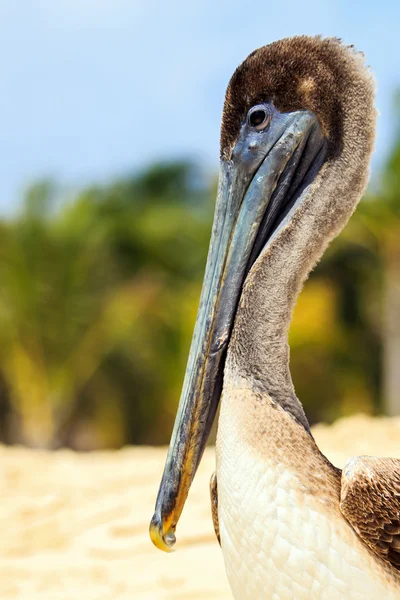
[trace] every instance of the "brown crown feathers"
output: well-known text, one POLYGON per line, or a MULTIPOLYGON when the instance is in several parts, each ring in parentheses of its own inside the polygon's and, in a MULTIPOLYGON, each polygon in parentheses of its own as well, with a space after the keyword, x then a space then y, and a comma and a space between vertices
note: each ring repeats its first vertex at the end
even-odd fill
POLYGON ((224 104, 221 133, 221 157, 229 158, 249 109, 253 106, 262 102, 272 101, 275 107, 283 113, 298 110, 311 110, 317 115, 329 143, 329 154, 335 156, 340 155, 343 132, 343 105, 351 88, 356 88, 365 76, 365 68, 360 69, 360 54, 356 53, 352 47, 346 47, 337 38, 326 38, 301 36, 281 40, 253 51, 235 71, 228 85, 224 104))

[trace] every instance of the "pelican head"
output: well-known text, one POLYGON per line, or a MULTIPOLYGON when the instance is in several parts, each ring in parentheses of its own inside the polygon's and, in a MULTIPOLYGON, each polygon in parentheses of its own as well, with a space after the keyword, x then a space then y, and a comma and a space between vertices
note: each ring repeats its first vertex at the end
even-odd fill
MULTIPOLYGON (((254 274, 258 268, 268 269, 267 255, 279 254, 283 257, 277 270, 275 261, 264 296, 270 294, 271 315, 280 330, 286 331, 295 299, 304 279, 329 242, 348 220, 365 187, 374 134, 373 81, 359 54, 334 39, 295 37, 270 44, 252 52, 233 74, 227 89, 222 118, 220 176, 211 241, 198 313, 178 411, 150 530, 151 539, 158 548, 169 551, 175 542, 175 529, 200 460, 216 413, 221 393, 227 353, 234 343, 234 360, 241 363, 253 380, 262 378, 251 358, 255 346, 261 347, 264 341, 252 339, 250 327, 244 328, 245 319, 257 319, 257 302, 250 317, 246 312, 246 298, 256 284, 254 274), (284 272, 289 281, 287 301, 278 300, 273 306, 275 283, 284 272), (299 241, 291 243, 295 231, 299 241)), ((300 404, 287 401, 287 410, 308 430, 308 423, 300 404)))

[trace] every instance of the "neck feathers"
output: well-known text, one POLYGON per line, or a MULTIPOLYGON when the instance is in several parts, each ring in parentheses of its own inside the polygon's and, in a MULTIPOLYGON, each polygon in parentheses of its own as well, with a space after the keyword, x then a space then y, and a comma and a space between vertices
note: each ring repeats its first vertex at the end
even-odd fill
POLYGON ((306 278, 330 242, 345 225, 355 208, 368 182, 370 157, 372 153, 375 133, 374 85, 371 73, 364 67, 361 56, 337 43, 336 50, 341 56, 344 82, 342 96, 338 101, 341 123, 341 139, 336 152, 326 162, 312 184, 305 191, 285 220, 270 240, 251 269, 244 285, 228 353, 226 368, 249 380, 255 388, 260 388, 289 412, 308 430, 309 426, 300 402, 296 398, 289 368, 289 350, 287 337, 294 306, 306 278))

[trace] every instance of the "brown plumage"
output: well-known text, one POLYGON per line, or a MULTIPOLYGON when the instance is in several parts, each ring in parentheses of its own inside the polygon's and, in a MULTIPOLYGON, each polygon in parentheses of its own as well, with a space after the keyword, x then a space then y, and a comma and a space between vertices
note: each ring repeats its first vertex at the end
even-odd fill
POLYGON ((334 38, 323 39, 315 37, 300 36, 281 40, 260 48, 251 53, 235 71, 228 85, 224 104, 221 134, 221 155, 228 157, 237 138, 241 126, 249 109, 261 102, 272 101, 277 109, 283 112, 308 109, 314 112, 319 118, 323 129, 330 142, 331 155, 339 153, 342 145, 344 112, 345 108, 343 104, 349 87, 353 88, 360 75, 354 56, 355 52, 352 47, 346 47, 334 38))
POLYGON ((366 188, 375 135, 374 80, 361 55, 335 39, 299 37, 278 42, 254 51, 234 73, 227 90, 221 129, 221 171, 213 229, 199 309, 175 426, 150 529, 151 538, 157 547, 169 551, 175 542, 175 530, 219 404, 218 433, 216 443, 216 474, 210 481, 212 515, 234 597, 241 600, 260 598, 347 598, 352 600, 399 597, 400 586, 399 560, 400 539, 398 462, 372 460, 372 468, 356 459, 343 475, 322 454, 311 434, 307 418, 297 397, 290 373, 288 332, 296 300, 307 277, 331 241, 346 224, 366 188))
POLYGON ((295 304, 304 282, 330 242, 346 224, 362 195, 369 178, 369 164, 375 137, 376 113, 374 102, 375 85, 371 72, 364 64, 363 55, 333 39, 297 37, 282 40, 256 50, 236 70, 227 88, 221 127, 221 153, 228 157, 237 138, 248 109, 262 99, 271 100, 279 110, 309 109, 315 112, 327 136, 331 150, 328 158, 285 227, 269 242, 251 269, 244 284, 229 346, 227 362, 233 361, 237 369, 247 380, 255 382, 259 390, 265 392, 307 428, 308 424, 301 404, 296 397, 289 369, 289 352, 287 336, 295 304))
MULTIPOLYGON (((329 158, 311 186, 306 198, 296 211, 291 220, 267 247, 253 266, 244 285, 228 353, 226 369, 252 383, 256 394, 267 395, 308 431, 308 423, 301 405, 295 394, 290 374, 287 335, 293 309, 302 284, 330 241, 346 223, 360 198, 368 180, 368 167, 375 136, 374 82, 369 70, 365 68, 362 55, 336 39, 297 37, 279 41, 263 47, 250 54, 234 73, 227 88, 221 128, 221 157, 229 159, 249 109, 262 102, 271 101, 278 110, 285 112, 305 109, 313 111, 318 117, 329 144, 329 158)), ((322 458, 330 475, 333 498, 341 496, 340 510, 365 544, 378 556, 396 568, 400 569, 400 461, 388 459, 356 458, 342 474, 342 487, 340 491, 340 472, 321 455, 314 441, 308 438, 314 452, 322 458)), ((218 538, 217 483, 214 475, 211 482, 213 522, 218 538)))
POLYGON ((393 567, 400 570, 400 460, 396 459, 361 456, 350 460, 343 471, 340 506, 342 513, 362 539, 374 553, 391 563, 393 567))
POLYGON ((211 507, 212 519, 215 533, 218 541, 221 546, 220 531, 219 527, 218 510, 218 498, 217 479, 215 471, 210 478, 210 493, 211 507))

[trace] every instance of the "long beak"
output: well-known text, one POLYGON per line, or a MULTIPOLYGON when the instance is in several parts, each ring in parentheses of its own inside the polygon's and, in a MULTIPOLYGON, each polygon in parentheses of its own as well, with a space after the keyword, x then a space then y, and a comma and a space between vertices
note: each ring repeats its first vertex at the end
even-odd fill
POLYGON ((256 132, 244 123, 230 160, 222 160, 218 193, 211 240, 201 296, 180 402, 153 517, 150 524, 150 536, 156 547, 169 552, 175 542, 175 530, 197 468, 204 450, 217 409, 222 387, 224 361, 242 288, 246 275, 270 236, 318 171, 326 156, 326 144, 315 114, 305 111, 281 114, 271 106, 272 117, 266 131, 256 132))

